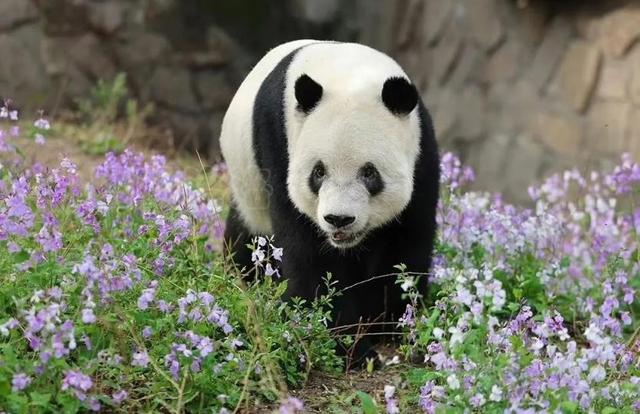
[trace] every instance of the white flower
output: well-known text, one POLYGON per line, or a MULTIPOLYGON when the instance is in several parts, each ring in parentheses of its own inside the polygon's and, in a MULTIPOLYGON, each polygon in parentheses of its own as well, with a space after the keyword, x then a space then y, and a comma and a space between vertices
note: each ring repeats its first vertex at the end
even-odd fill
POLYGON ((395 393, 396 387, 391 385, 385 385, 384 388, 384 392, 385 400, 387 400, 393 397, 395 393))
POLYGON ((399 364, 400 363, 400 359, 398 355, 394 355, 392 359, 386 362, 386 366, 395 365, 399 364))
POLYGON ((404 278, 403 282, 401 285, 401 289, 405 292, 406 292, 411 288, 415 286, 415 282, 413 277, 407 276, 408 277, 404 278))
POLYGON ((476 393, 470 400, 471 404, 475 406, 476 407, 480 407, 484 405, 486 401, 485 397, 480 393, 476 393))
POLYGON ((456 327, 450 327, 448 331, 452 334, 451 335, 449 345, 452 349, 457 343, 462 343, 464 338, 464 333, 463 331, 456 327))
POLYGON ((592 367, 589 372, 588 379, 591 382, 599 382, 603 381, 606 377, 606 372, 604 368, 600 365, 595 365, 597 366, 592 367))
POLYGON ((34 122, 34 126, 37 128, 44 130, 49 130, 50 128, 50 124, 46 119, 40 118, 34 122))
POLYGON ((459 389, 460 387, 460 383, 456 376, 452 374, 453 375, 448 376, 447 379, 447 383, 450 389, 455 390, 459 389))
POLYGON ((466 288, 461 286, 458 286, 457 290, 456 301, 465 305, 470 306, 473 300, 473 296, 470 291, 466 288))
POLYGON ((495 291, 492 302, 493 302, 493 310, 500 310, 505 305, 506 301, 506 292, 502 289, 500 289, 495 291))
POLYGON ((502 400, 503 394, 502 396, 503 392, 502 389, 496 385, 493 385, 491 391, 489 398, 492 401, 498 402, 502 400))
POLYGON ((444 331, 444 330, 438 327, 435 327, 432 332, 435 338, 439 340, 441 340, 445 332, 444 331))
POLYGON ((534 338, 530 347, 530 348, 533 352, 537 354, 544 346, 544 345, 543 341, 538 338, 534 338))
POLYGON ((586 338, 590 341, 596 344, 601 344, 605 341, 604 340, 601 336, 601 332, 599 328, 593 323, 591 323, 584 333, 586 338))

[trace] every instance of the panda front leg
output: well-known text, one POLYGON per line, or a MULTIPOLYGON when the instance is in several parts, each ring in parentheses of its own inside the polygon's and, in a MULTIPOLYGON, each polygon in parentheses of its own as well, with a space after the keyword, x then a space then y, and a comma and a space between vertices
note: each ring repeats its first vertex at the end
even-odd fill
MULTIPOLYGON (((328 292, 325 282, 327 274, 331 273, 331 280, 336 282, 336 287, 339 291, 351 284, 349 263, 332 249, 327 250, 323 240, 318 236, 314 228, 309 226, 306 222, 299 222, 280 223, 275 226, 275 240, 283 249, 282 273, 288 284, 284 299, 289 300, 295 297, 303 298, 309 306, 313 300, 328 292)), ((337 349, 338 353, 346 357, 347 367, 358 366, 364 362, 366 357, 375 357, 374 343, 368 335, 366 321, 362 318, 365 314, 361 305, 362 298, 354 295, 355 291, 347 291, 333 298, 332 318, 330 327, 339 341, 346 336, 350 336, 354 339, 354 343, 346 346, 340 342, 337 349)))
POLYGON ((238 211, 232 202, 227 218, 225 228, 223 254, 235 265, 238 270, 243 271, 252 268, 251 256, 251 252, 247 245, 251 243, 252 235, 242 220, 238 211))
POLYGON ((411 237, 408 231, 405 237, 399 237, 391 244, 380 246, 380 251, 371 255, 368 264, 367 273, 375 278, 368 287, 373 292, 378 292, 383 296, 376 300, 367 302, 367 314, 372 315, 384 315, 383 319, 387 322, 397 322, 404 313, 408 301, 402 297, 405 293, 397 282, 399 271, 395 266, 403 264, 406 272, 416 280, 415 288, 422 296, 426 295, 427 289, 427 274, 431 265, 432 245, 429 237, 411 237), (379 276, 389 275, 387 278, 379 276))

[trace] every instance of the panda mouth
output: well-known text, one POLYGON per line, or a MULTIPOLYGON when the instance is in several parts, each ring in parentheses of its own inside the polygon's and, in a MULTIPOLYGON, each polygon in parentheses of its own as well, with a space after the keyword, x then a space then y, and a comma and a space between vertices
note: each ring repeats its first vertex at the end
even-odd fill
POLYGON ((330 238, 334 245, 342 247, 348 247, 355 244, 360 238, 364 232, 352 232, 336 231, 330 234, 330 238))

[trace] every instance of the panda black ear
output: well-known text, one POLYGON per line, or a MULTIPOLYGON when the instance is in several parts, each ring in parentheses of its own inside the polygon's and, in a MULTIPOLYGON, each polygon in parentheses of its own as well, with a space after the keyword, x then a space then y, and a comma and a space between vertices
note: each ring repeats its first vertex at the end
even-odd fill
POLYGON ((307 114, 315 107, 322 97, 323 89, 321 85, 305 74, 304 74, 298 78, 295 84, 295 96, 298 103, 298 109, 307 114))
POLYGON ((393 113, 397 115, 407 115, 414 109, 418 101, 418 94, 416 88, 406 79, 402 77, 390 77, 385 82, 382 91, 382 100, 386 107, 393 113))

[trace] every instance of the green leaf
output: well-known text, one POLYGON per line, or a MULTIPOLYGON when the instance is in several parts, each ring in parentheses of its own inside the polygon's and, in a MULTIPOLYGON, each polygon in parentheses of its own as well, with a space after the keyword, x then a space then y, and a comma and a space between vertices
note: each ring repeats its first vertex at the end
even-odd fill
POLYGON ((22 251, 16 253, 13 255, 15 263, 17 264, 22 263, 29 259, 30 256, 28 252, 24 250, 20 250, 22 251))
POLYGON ((578 407, 577 403, 570 401, 565 401, 560 404, 560 408, 562 412, 568 414, 573 413, 577 411, 578 407))
POLYGON ((516 300, 516 301, 520 301, 522 299, 523 295, 523 290, 519 288, 514 288, 513 291, 514 296, 516 300))
POLYGON ((48 407, 49 402, 51 399, 51 394, 45 394, 39 393, 34 391, 29 394, 31 399, 31 405, 45 408, 48 407))
POLYGON ((28 413, 28 400, 26 396, 17 393, 13 393, 6 397, 9 404, 10 412, 15 413, 28 413))
POLYGON ((357 391, 356 394, 360 400, 362 409, 364 414, 377 414, 378 412, 375 402, 370 395, 361 391, 357 391))

